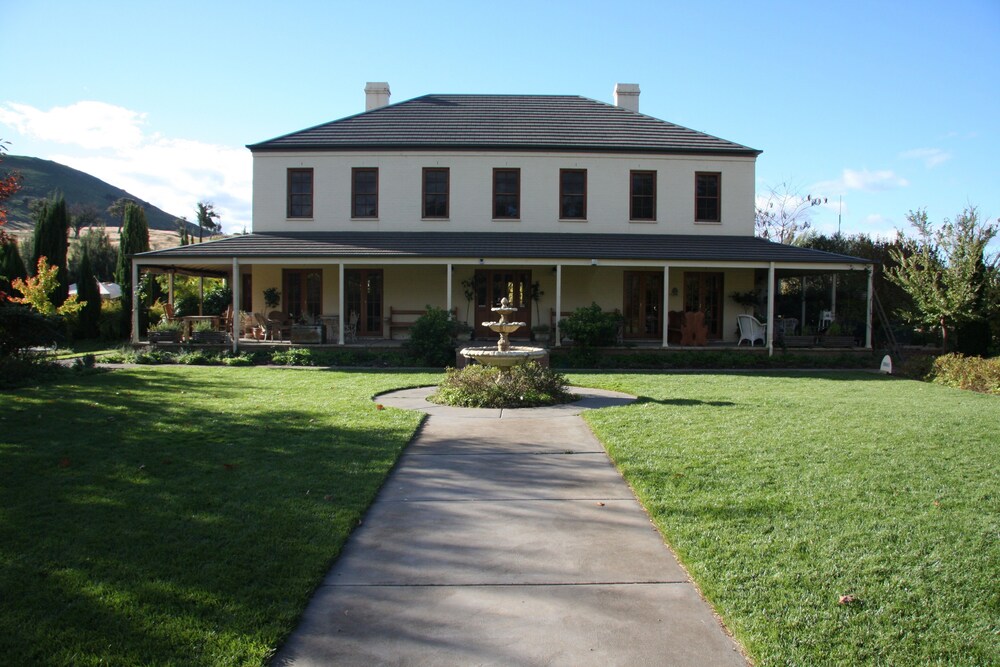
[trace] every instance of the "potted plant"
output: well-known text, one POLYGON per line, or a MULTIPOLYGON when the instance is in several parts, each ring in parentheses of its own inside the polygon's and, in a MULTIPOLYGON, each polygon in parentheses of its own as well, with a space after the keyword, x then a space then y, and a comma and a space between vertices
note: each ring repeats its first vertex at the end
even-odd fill
POLYGON ((154 344, 169 343, 180 343, 182 334, 182 322, 175 320, 170 320, 162 319, 158 323, 149 327, 148 334, 148 338, 149 342, 154 344))
POLYGON ((532 326, 531 330, 535 341, 540 342, 547 342, 550 338, 550 329, 549 325, 543 324, 532 326))
POLYGON ((270 287, 263 290, 263 294, 265 306, 268 311, 276 309, 280 303, 281 293, 276 287, 270 287))
POLYGON ((730 294, 730 299, 742 307, 745 314, 754 314, 759 301, 760 295, 759 290, 754 289, 744 292, 734 292, 730 294))
POLYGON ((192 342, 199 344, 223 344, 227 342, 227 333, 225 332, 216 330, 212 322, 202 321, 195 324, 192 331, 192 342))
POLYGON ((465 321, 453 320, 453 333, 455 338, 459 341, 470 341, 473 330, 465 321))

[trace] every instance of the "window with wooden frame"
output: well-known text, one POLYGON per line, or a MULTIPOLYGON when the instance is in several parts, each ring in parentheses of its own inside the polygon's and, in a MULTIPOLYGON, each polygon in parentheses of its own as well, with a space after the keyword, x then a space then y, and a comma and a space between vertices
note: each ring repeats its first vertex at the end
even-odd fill
POLYGON ((520 219, 520 168, 494 168, 493 173, 493 219, 520 219))
POLYGON ((637 221, 656 221, 656 172, 633 170, 630 174, 630 219, 637 221))
POLYGON ((696 172, 695 177, 695 222, 721 222, 721 174, 716 172, 696 172))
POLYGON ((287 170, 287 203, 286 214, 288 218, 313 218, 313 168, 295 168, 287 170))
POLYGON ((586 200, 587 174, 586 170, 576 169, 560 169, 560 219, 586 219, 586 200))
POLYGON ((379 177, 377 168, 352 168, 352 203, 351 218, 378 218, 378 183, 379 177))
POLYGON ((449 217, 449 192, 450 170, 446 168, 423 168, 422 209, 422 218, 444 219, 449 217))

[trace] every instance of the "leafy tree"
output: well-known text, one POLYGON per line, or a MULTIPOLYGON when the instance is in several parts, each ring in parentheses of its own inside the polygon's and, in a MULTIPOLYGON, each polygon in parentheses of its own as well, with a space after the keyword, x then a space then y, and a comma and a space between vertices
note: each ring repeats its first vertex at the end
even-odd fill
POLYGON ((108 207, 107 212, 112 218, 119 221, 123 226, 126 209, 129 204, 138 205, 136 201, 130 198, 123 197, 116 200, 108 207))
POLYGON ((938 229, 931 224, 924 209, 909 212, 908 219, 916 231, 916 237, 908 237, 900 230, 901 249, 890 253, 897 265, 886 272, 889 279, 907 291, 913 300, 913 308, 900 313, 907 321, 940 328, 945 348, 950 348, 949 332, 968 324, 987 321, 998 314, 1000 307, 998 286, 998 257, 986 255, 987 244, 1000 233, 1000 221, 981 221, 976 207, 969 206, 953 221, 946 220, 938 229))
POLYGON ((203 232, 207 230, 210 236, 221 231, 221 226, 215 222, 220 216, 214 209, 214 205, 210 202, 197 202, 196 207, 197 220, 199 227, 199 242, 203 241, 203 232))
POLYGON ((71 275, 75 276, 79 274, 81 261, 84 251, 88 252, 91 263, 93 274, 101 281, 105 282, 114 280, 116 268, 118 250, 112 246, 104 226, 88 228, 82 235, 79 241, 70 248, 69 269, 71 275))
POLYGON ((13 302, 27 305, 40 314, 48 316, 55 315, 66 315, 78 312, 85 304, 79 301, 76 295, 69 295, 62 304, 56 305, 52 298, 58 287, 58 277, 59 267, 47 264, 47 259, 43 256, 38 259, 35 276, 24 279, 16 279, 12 281, 12 287, 24 296, 11 298, 13 302))
POLYGON ((57 306, 62 304, 68 295, 69 273, 67 264, 69 220, 65 198, 57 192, 51 200, 46 201, 40 210, 34 231, 33 255, 30 266, 37 266, 40 257, 46 257, 49 265, 56 267, 58 272, 56 285, 52 294, 53 301, 57 306))
POLYGON ((100 317, 102 303, 100 293, 91 263, 88 248, 84 245, 76 277, 77 289, 77 296, 84 304, 79 316, 77 335, 82 338, 95 338, 98 334, 98 325, 100 317))
POLYGON ((131 332, 131 320, 133 291, 135 287, 132 283, 131 259, 133 255, 149 250, 149 232, 145 214, 142 208, 136 204, 130 203, 125 206, 125 213, 121 230, 117 262, 115 274, 115 281, 121 286, 123 303, 122 314, 122 332, 131 332))
POLYGON ((763 197, 759 196, 755 210, 755 233, 758 237, 785 244, 791 244, 811 227, 811 208, 827 202, 827 198, 813 197, 810 193, 804 197, 789 183, 785 182, 770 188, 763 197))
MULTIPOLYGON (((14 172, 0 176, 0 245, 7 241, 8 236, 3 228, 7 220, 7 210, 2 203, 12 196, 20 189, 21 181, 20 173, 14 172)), ((0 140, 0 162, 2 162, 3 156, 7 149, 8 142, 0 140)))
POLYGON ((74 238, 79 238, 83 227, 93 227, 104 224, 100 212, 94 204, 78 205, 71 206, 70 215, 70 225, 74 232, 74 238))
POLYGON ((175 223, 178 229, 179 239, 179 245, 184 246, 190 244, 191 242, 190 236, 188 230, 188 222, 186 217, 176 218, 175 223))

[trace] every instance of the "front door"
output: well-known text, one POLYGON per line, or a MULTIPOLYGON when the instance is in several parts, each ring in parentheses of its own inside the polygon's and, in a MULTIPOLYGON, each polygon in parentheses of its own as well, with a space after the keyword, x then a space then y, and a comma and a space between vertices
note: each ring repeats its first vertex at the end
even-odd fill
POLYGON ((662 310, 663 296, 663 272, 647 271, 624 271, 623 316, 624 320, 623 337, 635 339, 661 339, 663 320, 662 310))
POLYGON ((703 311, 705 315, 705 323, 708 328, 708 339, 718 340, 722 338, 723 282, 723 272, 685 272, 684 277, 684 311, 703 311))
POLYGON ((344 273, 345 279, 345 298, 346 318, 345 323, 349 323, 353 313, 358 314, 357 337, 383 337, 383 273, 381 269, 346 269, 344 273))
POLYGON ((508 321, 525 322, 525 327, 512 334, 513 338, 530 338, 531 316, 531 272, 524 270, 503 269, 499 270, 477 270, 474 278, 476 295, 475 322, 475 337, 480 338, 499 338, 498 334, 483 326, 483 322, 499 320, 499 315, 490 309, 499 306, 502 298, 507 297, 510 306, 517 308, 516 312, 508 316, 508 321))
POLYGON ((284 301, 286 305, 286 311, 291 318, 298 322, 314 323, 322 312, 322 269, 284 269, 283 277, 284 301))

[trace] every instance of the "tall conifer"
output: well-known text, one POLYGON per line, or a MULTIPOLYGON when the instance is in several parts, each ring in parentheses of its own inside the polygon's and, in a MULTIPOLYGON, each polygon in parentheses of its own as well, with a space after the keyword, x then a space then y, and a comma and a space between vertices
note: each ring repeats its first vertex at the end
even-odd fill
POLYGON ((149 251, 149 231, 144 210, 139 206, 133 203, 128 203, 125 207, 123 224, 121 228, 118 258, 115 275, 116 281, 122 288, 122 333, 127 334, 131 332, 131 321, 133 290, 136 286, 132 285, 131 259, 134 254, 149 251))
POLYGON ((31 266, 36 268, 39 257, 46 257, 47 264, 58 268, 57 279, 59 284, 50 296, 53 305, 58 306, 63 303, 68 295, 69 275, 67 264, 69 220, 65 199, 63 195, 56 193, 52 199, 44 203, 39 210, 34 233, 33 255, 31 259, 31 266))
POLYGON ((95 338, 98 333, 98 324, 102 305, 100 291, 93 271, 88 248, 84 246, 76 279, 78 299, 87 303, 80 312, 78 323, 78 335, 82 338, 95 338))

